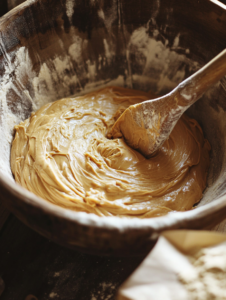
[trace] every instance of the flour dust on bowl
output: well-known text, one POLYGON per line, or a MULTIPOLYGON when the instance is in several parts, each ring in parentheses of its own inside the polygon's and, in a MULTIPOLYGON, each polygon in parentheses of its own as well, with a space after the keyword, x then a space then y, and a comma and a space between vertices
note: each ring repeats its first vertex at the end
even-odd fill
POLYGON ((109 1, 92 1, 28 0, 0 19, 0 92, 1 96, 0 115, 0 196, 5 205, 21 220, 36 231, 60 244, 92 253, 112 255, 141 255, 148 252, 153 245, 157 236, 161 231, 174 228, 184 228, 197 229, 213 227, 225 217, 226 209, 225 186, 226 157, 224 133, 226 129, 226 120, 225 116, 226 104, 225 79, 219 82, 195 104, 189 109, 187 114, 198 121, 202 128, 205 136, 211 144, 211 158, 207 185, 202 199, 195 209, 185 212, 174 212, 162 217, 142 219, 134 218, 103 217, 62 208, 52 204, 36 196, 15 183, 10 167, 10 151, 14 133, 14 126, 29 117, 31 112, 50 102, 65 97, 87 93, 105 86, 119 86, 146 91, 150 90, 159 95, 169 92, 179 83, 197 70, 219 53, 225 47, 226 21, 226 14, 224 5, 217 2, 203 0, 179 1, 138 1, 132 4, 127 0, 109 1), (207 16, 203 20, 203 10, 207 16))

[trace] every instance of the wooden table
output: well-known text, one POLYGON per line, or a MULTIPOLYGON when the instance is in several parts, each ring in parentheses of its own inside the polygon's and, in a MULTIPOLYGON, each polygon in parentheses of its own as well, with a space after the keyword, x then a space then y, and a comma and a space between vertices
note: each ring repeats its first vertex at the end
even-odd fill
MULTIPOLYGON (((52 242, 41 236, 23 224, 12 215, 8 215, 7 211, 0 205, 0 220, 6 220, 0 223, 1 228, 0 233, 0 275, 5 283, 5 289, 0 300, 36 300, 36 298, 25 298, 29 295, 34 295, 39 300, 55 299, 62 300, 109 300, 114 299, 116 291, 121 283, 131 274, 140 263, 144 257, 122 257, 118 258, 94 256, 67 249, 52 242)), ((226 230, 226 220, 214 229, 222 232, 226 230)))
POLYGON ((36 296, 38 300, 54 299, 65 300, 79 299, 80 300, 108 300, 113 299, 118 286, 129 276, 142 260, 142 257, 130 258, 114 258, 94 256, 67 249, 52 242, 41 236, 23 224, 11 214, 0 231, 0 275, 5 283, 5 289, 0 299, 3 300, 24 300, 28 294, 36 296))

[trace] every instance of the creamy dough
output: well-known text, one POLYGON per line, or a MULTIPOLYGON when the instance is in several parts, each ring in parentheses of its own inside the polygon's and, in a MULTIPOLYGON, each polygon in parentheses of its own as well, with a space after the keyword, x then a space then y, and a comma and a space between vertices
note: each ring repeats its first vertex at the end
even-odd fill
POLYGON ((151 98, 150 94, 138 91, 115 87, 108 87, 79 97, 63 99, 44 106, 26 120, 15 127, 16 132, 11 151, 11 167, 16 181, 33 193, 53 203, 73 210, 96 214, 100 216, 112 216, 112 215, 143 218, 160 216, 172 211, 183 211, 188 210, 201 199, 206 183, 207 174, 209 166, 209 156, 210 146, 208 142, 203 136, 202 130, 197 122, 184 114, 176 125, 169 138, 152 158, 147 159, 136 151, 127 146, 123 139, 117 139, 111 140, 106 137, 115 121, 128 106, 151 98))

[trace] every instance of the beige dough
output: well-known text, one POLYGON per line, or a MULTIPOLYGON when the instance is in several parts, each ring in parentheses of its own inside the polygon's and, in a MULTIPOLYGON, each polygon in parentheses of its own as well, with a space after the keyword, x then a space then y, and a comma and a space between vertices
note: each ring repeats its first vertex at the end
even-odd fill
POLYGON ((15 127, 16 132, 11 151, 11 167, 16 181, 33 193, 57 205, 74 210, 105 216, 138 217, 144 218, 160 216, 172 211, 183 211, 188 210, 201 199, 206 183, 207 174, 209 166, 209 157, 210 145, 204 137, 199 124, 185 115, 178 122, 167 141, 163 145, 153 158, 147 159, 136 151, 127 146, 123 139, 117 139, 111 140, 106 137, 115 121, 128 106, 151 98, 151 94, 117 87, 108 87, 79 97, 64 99, 45 105, 29 118, 15 127))

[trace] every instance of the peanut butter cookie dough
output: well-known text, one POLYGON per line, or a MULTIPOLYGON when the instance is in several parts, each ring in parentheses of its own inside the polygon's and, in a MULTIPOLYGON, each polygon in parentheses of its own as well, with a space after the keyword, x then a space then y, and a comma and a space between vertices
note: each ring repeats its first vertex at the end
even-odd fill
POLYGON ((15 127, 16 132, 11 151, 11 167, 16 181, 33 193, 57 205, 74 210, 92 213, 102 216, 139 217, 144 218, 161 216, 171 211, 183 211, 188 210, 201 199, 206 183, 207 174, 209 166, 209 157, 210 145, 203 135, 202 130, 197 122, 184 114, 176 125, 169 138, 152 158, 147 159, 127 145, 123 139, 108 139, 107 135, 116 120, 128 106, 151 98, 150 94, 138 91, 115 87, 107 87, 80 97, 63 99, 46 105, 33 114, 29 118, 15 127))

